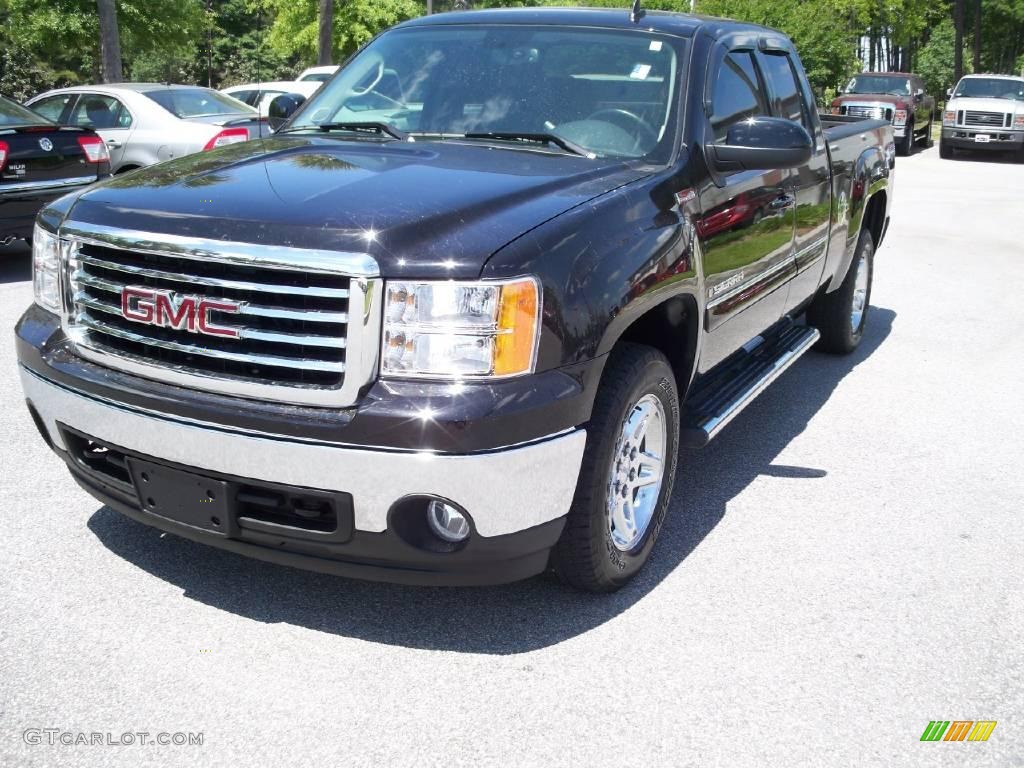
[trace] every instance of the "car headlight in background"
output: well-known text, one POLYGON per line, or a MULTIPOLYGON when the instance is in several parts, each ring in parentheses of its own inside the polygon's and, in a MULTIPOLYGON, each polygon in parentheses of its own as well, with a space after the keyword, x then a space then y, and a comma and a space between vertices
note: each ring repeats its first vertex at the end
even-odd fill
POLYGON ((947 126, 951 126, 955 125, 956 117, 955 111, 945 111, 943 115, 943 125, 947 126))
POLYGON ((1020 130, 1024 130, 1024 114, 1016 116, 1013 124, 1015 129, 1020 130))
POLYGON ((32 245, 33 261, 33 277, 34 299, 38 305, 52 312, 59 312, 61 304, 60 299, 60 249, 58 236, 42 228, 37 223, 34 228, 32 245))
POLYGON ((531 277, 504 281, 388 282, 385 291, 382 366, 383 376, 456 379, 467 378, 499 378, 531 373, 534 369, 541 314, 541 293, 536 280, 531 277))
POLYGON ((906 124, 907 118, 907 110, 897 109, 894 114, 894 125, 900 126, 906 124))

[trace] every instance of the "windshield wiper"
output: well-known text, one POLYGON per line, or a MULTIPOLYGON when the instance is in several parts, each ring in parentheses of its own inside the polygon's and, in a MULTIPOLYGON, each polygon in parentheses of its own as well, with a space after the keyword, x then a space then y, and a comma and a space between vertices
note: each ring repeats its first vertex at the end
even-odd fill
POLYGON ((592 160, 598 156, 593 152, 563 137, 550 133, 512 132, 470 132, 463 135, 467 139, 490 139, 504 141, 525 141, 552 144, 571 154, 582 156, 592 160))
POLYGON ((357 133, 372 132, 381 135, 385 135, 398 140, 404 141, 408 140, 408 134, 386 123, 378 122, 333 122, 329 123, 295 126, 277 133, 289 133, 304 130, 317 130, 323 132, 328 132, 334 130, 348 131, 357 133))

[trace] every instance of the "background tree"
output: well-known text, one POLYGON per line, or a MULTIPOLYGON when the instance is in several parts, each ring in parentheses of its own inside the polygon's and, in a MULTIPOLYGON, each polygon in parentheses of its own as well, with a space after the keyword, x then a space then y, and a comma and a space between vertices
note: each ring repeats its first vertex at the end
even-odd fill
POLYGON ((97 0, 102 65, 101 69, 104 83, 119 83, 123 80, 120 39, 118 26, 117 13, 114 0, 97 0))
POLYGON ((332 64, 333 56, 333 0, 320 0, 318 24, 318 55, 317 64, 323 66, 332 64))

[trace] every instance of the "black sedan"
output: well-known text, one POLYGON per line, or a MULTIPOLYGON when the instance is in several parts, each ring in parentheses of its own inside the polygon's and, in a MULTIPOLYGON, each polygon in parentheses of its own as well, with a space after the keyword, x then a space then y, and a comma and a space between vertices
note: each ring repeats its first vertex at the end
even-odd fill
POLYGON ((31 239, 34 219, 39 210, 47 203, 64 194, 110 176, 109 154, 103 140, 92 130, 74 127, 62 127, 7 98, 0 97, 0 244, 7 244, 17 239, 31 239))

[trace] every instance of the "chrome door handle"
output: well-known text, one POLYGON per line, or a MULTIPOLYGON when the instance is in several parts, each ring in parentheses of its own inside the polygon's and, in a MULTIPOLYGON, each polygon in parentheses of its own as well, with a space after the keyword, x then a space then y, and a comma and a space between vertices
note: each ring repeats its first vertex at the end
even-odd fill
POLYGON ((107 147, 114 148, 118 148, 122 145, 119 141, 112 139, 106 141, 107 147))

